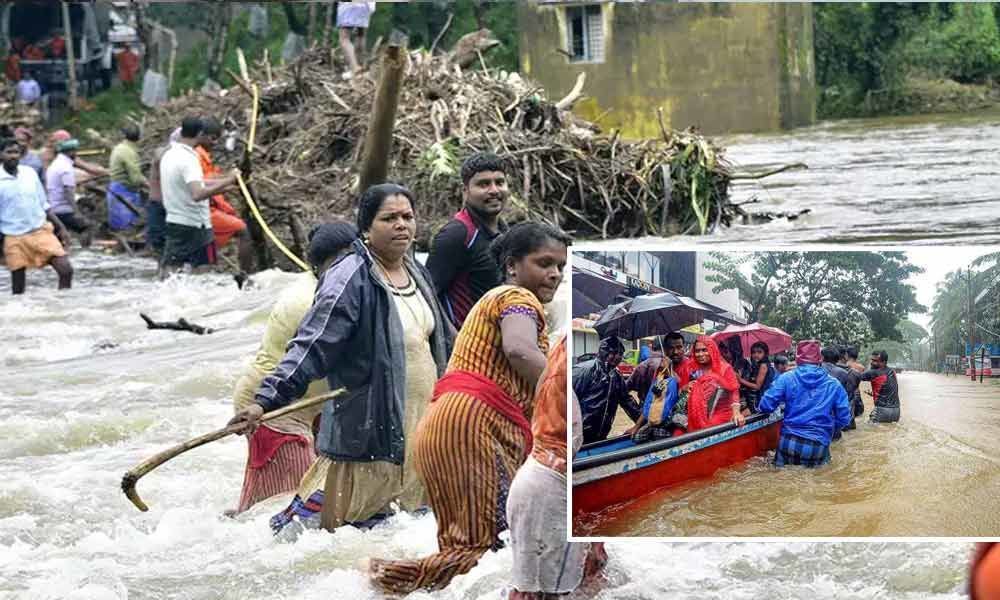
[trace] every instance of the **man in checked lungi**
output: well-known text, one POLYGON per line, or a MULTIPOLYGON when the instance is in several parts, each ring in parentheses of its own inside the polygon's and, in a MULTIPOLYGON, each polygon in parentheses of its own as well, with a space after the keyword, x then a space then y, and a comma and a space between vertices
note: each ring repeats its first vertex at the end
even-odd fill
POLYGON ((774 412, 779 406, 784 405, 784 415, 779 442, 774 461, 776 466, 797 465, 808 467, 816 467, 830 462, 829 446, 834 432, 844 428, 851 422, 852 413, 847 394, 841 384, 821 368, 822 358, 820 342, 813 340, 799 342, 796 353, 796 369, 779 376, 761 399, 758 407, 761 412, 768 414, 774 412))

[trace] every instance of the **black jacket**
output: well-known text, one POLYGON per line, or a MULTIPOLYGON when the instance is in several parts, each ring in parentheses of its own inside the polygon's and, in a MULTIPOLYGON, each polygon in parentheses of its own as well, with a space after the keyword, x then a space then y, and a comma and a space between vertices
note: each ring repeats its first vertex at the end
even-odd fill
POLYGON ((577 364, 573 369, 573 389, 579 401, 582 414, 584 443, 587 444, 606 439, 612 427, 618 408, 625 396, 625 382, 617 369, 606 370, 597 358, 577 364))
MULTIPOLYGON (((403 429, 406 373, 404 340, 402 324, 390 292, 376 274, 374 262, 364 245, 356 240, 352 253, 335 263, 320 279, 314 304, 304 318, 282 361, 273 374, 264 379, 255 399, 267 412, 285 406, 300 398, 312 381, 326 377, 331 389, 346 388, 347 394, 325 403, 317 444, 317 450, 333 459, 357 462, 385 461, 401 465, 406 451, 403 429)), ((407 265, 420 291, 434 312, 435 326, 430 345, 439 377, 444 373, 451 349, 453 332, 438 302, 427 270, 407 257, 407 265)))

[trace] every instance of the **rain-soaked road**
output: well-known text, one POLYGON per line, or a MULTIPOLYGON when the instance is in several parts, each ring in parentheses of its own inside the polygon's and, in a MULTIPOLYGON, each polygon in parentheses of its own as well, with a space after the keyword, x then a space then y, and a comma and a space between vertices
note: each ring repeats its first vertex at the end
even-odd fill
POLYGON ((720 471, 711 479, 653 493, 631 503, 611 508, 599 515, 585 517, 574 526, 577 535, 642 536, 995 536, 1000 535, 1000 441, 1000 386, 996 382, 974 383, 964 378, 907 371, 899 376, 902 416, 900 423, 875 425, 861 417, 856 431, 848 432, 831 448, 832 464, 819 469, 788 468, 779 470, 772 466, 773 453, 720 471))

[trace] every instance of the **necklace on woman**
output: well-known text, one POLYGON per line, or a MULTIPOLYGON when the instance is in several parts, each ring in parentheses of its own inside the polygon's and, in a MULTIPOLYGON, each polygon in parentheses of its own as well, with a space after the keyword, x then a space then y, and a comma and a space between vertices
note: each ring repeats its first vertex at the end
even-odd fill
POLYGON ((402 303, 406 308, 408 313, 412 316, 414 324, 422 330, 426 329, 425 319, 422 319, 414 308, 410 306, 410 303, 402 293, 403 290, 410 286, 413 282, 412 278, 407 270, 403 267, 408 279, 407 283, 400 287, 397 287, 392 280, 387 268, 378 256, 372 253, 372 255, 378 265, 387 284, 394 292, 399 299, 398 303, 402 303))
POLYGON ((403 270, 407 277, 407 282, 400 286, 396 286, 387 268, 382 260, 372 251, 372 256, 379 267, 388 285, 394 290, 398 292, 408 287, 412 282, 409 274, 404 265, 403 270))

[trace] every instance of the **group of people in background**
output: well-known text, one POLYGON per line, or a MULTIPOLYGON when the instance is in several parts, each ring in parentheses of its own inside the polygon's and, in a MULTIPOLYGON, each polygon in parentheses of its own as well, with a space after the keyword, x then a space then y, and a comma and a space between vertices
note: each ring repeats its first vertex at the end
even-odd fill
POLYGON ((624 432, 637 444, 731 423, 743 426, 748 416, 758 413, 769 414, 781 408, 783 416, 781 435, 775 457, 776 466, 790 464, 814 467, 830 461, 829 445, 846 431, 856 428, 855 418, 864 412, 859 383, 870 381, 875 402, 869 420, 878 423, 897 422, 901 412, 895 371, 888 367, 888 354, 883 351, 872 352, 869 369, 860 364, 856 347, 828 345, 812 340, 798 342, 793 369, 784 353, 772 357, 767 344, 758 341, 751 345, 749 359, 743 358, 740 338, 734 336, 717 341, 709 336, 698 336, 687 352, 683 335, 675 332, 653 341, 649 357, 640 363, 626 380, 617 369, 624 355, 624 344, 614 336, 601 340, 596 358, 578 363, 573 370, 573 389, 582 412, 582 437, 585 444, 605 440, 612 431, 619 406, 634 424, 624 432))

